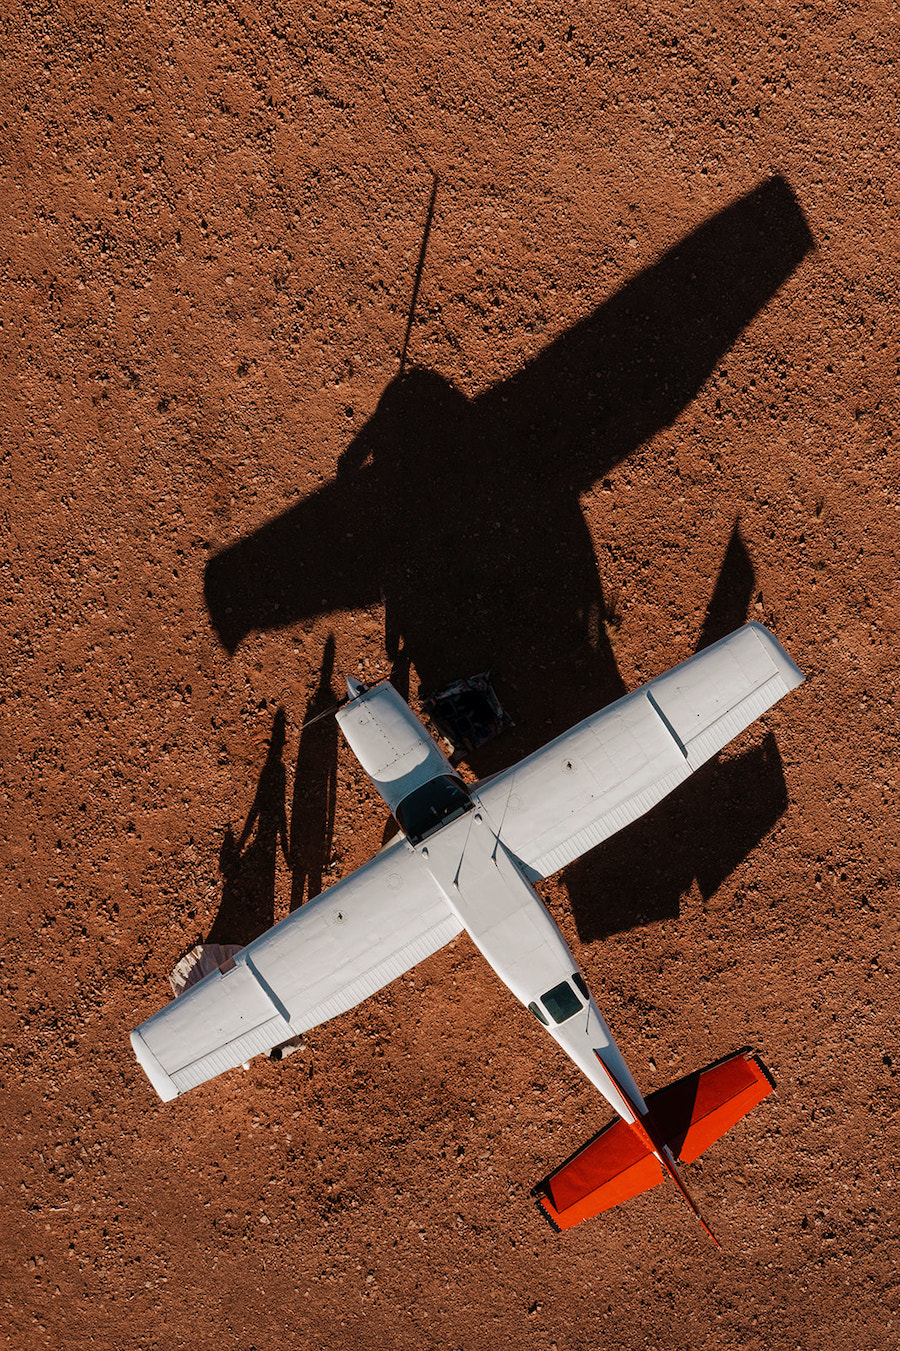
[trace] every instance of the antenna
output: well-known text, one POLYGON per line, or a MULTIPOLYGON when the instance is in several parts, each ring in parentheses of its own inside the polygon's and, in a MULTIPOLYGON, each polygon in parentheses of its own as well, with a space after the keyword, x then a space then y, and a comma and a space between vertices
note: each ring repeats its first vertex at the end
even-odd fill
POLYGON ((348 695, 306 721, 301 726, 299 730, 302 731, 325 718, 333 715, 351 700, 348 695))

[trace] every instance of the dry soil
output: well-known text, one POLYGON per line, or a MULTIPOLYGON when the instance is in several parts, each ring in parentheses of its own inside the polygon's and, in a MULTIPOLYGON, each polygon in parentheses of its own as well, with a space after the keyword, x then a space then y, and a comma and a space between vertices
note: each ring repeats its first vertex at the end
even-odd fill
POLYGON ((0 342, 3 415, 2 908, 1 1336, 9 1347, 631 1351, 886 1349, 898 1345, 897 525, 898 22, 892 3, 751 5, 355 2, 10 4, 3 11, 0 342), (127 1032, 168 998, 167 973, 197 937, 242 942, 377 850, 387 814, 328 720, 300 735, 304 718, 336 698, 345 675, 393 676, 414 702, 443 681, 489 668, 515 725, 465 768, 483 775, 750 617, 770 624, 809 679, 655 815, 543 887, 641 1084, 647 1091, 746 1044, 760 1049, 778 1090, 689 1174, 724 1249, 715 1251, 672 1190, 663 1187, 561 1238, 540 1220, 528 1189, 606 1121, 605 1107, 462 938, 358 1009, 315 1031, 282 1067, 260 1060, 163 1107, 132 1058, 127 1032), (285 749, 269 745, 279 707, 286 715, 285 749), (419 294, 399 371, 420 258, 419 294))

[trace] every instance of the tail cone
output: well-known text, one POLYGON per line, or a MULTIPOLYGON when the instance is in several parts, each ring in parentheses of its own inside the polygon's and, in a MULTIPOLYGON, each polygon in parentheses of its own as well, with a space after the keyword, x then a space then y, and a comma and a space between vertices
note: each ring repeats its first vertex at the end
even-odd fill
POLYGON ((673 1155, 668 1145, 657 1127, 649 1110, 642 1112, 616 1079, 609 1067, 605 1066, 606 1070, 621 1095, 628 1104, 635 1116, 635 1121, 629 1124, 632 1130, 643 1144, 649 1146, 655 1156, 671 1178, 703 1228, 718 1248, 721 1244, 701 1214, 697 1205, 688 1190, 679 1172, 673 1155))

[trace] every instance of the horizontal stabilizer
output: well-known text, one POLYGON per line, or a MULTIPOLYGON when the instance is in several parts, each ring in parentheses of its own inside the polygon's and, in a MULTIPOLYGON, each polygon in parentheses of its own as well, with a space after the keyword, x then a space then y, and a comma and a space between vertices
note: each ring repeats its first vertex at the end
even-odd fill
POLYGON ((650 1111, 672 1152, 683 1164, 691 1163, 773 1091, 774 1085, 757 1057, 740 1052, 720 1063, 691 1075, 651 1095, 647 1100, 650 1111))
MULTIPOLYGON (((692 1162, 774 1089, 759 1059, 746 1052, 740 1052, 715 1065, 692 1074, 646 1098, 654 1130, 682 1163, 692 1162)), ((605 1129, 534 1190, 542 1210, 556 1229, 565 1230, 659 1184, 664 1177, 663 1168, 648 1145, 629 1124, 620 1119, 605 1129)))

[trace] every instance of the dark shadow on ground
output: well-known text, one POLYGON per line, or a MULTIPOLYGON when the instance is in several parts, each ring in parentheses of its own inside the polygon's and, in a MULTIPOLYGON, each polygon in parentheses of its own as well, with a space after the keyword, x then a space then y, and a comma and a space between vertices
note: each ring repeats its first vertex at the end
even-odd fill
POLYGON ((680 900, 696 880, 704 900, 709 900, 733 870, 769 832, 788 804, 782 763, 773 734, 768 733, 760 745, 732 759, 711 761, 644 817, 568 867, 563 876, 570 895, 580 938, 589 942, 642 924, 678 917, 680 900))
POLYGON ((335 650, 334 636, 329 634, 325 647, 317 687, 307 704, 301 732, 295 769, 288 855, 288 864, 292 874, 290 910, 295 910, 306 900, 310 900, 321 892, 324 872, 329 860, 335 822, 338 724, 331 714, 338 702, 332 684, 335 650))
POLYGON ((593 546, 578 497, 681 412, 747 324, 795 269, 814 242, 789 184, 776 176, 702 225, 512 377, 471 401, 435 372, 414 368, 389 384, 371 418, 345 452, 333 481, 210 560, 204 588, 213 624, 229 652, 250 632, 307 621, 323 613, 385 603, 387 650, 402 684, 411 664, 425 690, 488 668, 515 728, 469 760, 479 777, 502 768, 625 691, 602 623, 607 614, 593 546))
POLYGON ((282 757, 285 741, 285 714, 282 708, 275 713, 268 755, 260 774, 254 799, 240 837, 236 841, 231 826, 227 827, 220 853, 220 869, 223 879, 222 899, 214 923, 204 942, 245 945, 274 925, 275 903, 276 853, 279 843, 286 856, 288 847, 285 805, 286 777, 282 757))
POLYGON ((701 634, 696 646, 696 651, 700 651, 732 632, 744 622, 749 613, 755 585, 755 572, 740 532, 739 518, 735 523, 707 612, 701 634))

